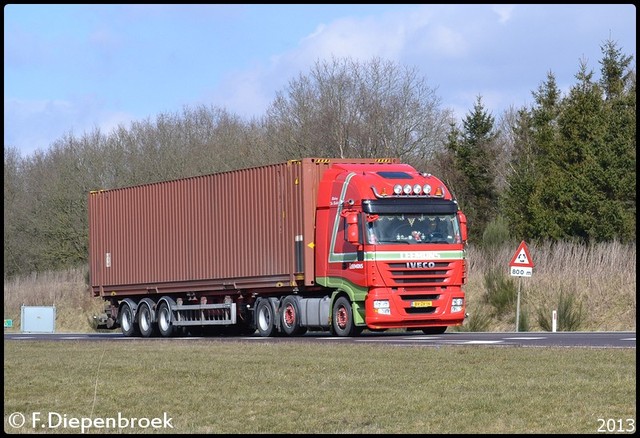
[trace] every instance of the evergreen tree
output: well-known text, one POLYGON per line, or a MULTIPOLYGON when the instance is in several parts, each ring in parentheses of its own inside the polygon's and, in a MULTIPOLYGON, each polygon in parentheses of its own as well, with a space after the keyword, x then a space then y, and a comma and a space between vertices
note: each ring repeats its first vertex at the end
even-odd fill
POLYGON ((601 67, 601 76, 600 84, 604 91, 606 100, 610 101, 623 98, 631 90, 630 85, 635 86, 635 82, 634 73, 628 69, 634 57, 630 56, 624 56, 613 40, 608 40, 600 47, 604 58, 600 61, 601 67))
POLYGON ((554 160, 549 163, 549 172, 546 177, 548 183, 545 187, 548 213, 554 217, 562 230, 561 238, 576 238, 582 241, 599 240, 606 236, 608 241, 613 235, 608 200, 600 189, 603 173, 597 158, 600 151, 607 147, 604 140, 606 129, 606 121, 602 88, 593 81, 593 72, 588 70, 586 64, 582 62, 579 72, 576 76, 578 83, 571 88, 563 103, 563 108, 558 120, 558 140, 552 144, 554 160))
POLYGON ((605 101, 604 106, 606 132, 604 134, 603 148, 599 149, 596 158, 602 174, 599 188, 604 194, 608 202, 608 212, 615 225, 615 233, 620 239, 632 241, 636 239, 636 88, 635 71, 630 68, 633 57, 624 55, 614 42, 608 39, 601 48, 604 56, 601 62, 601 76, 600 85, 604 92, 605 101))
POLYGON ((497 214, 497 204, 498 194, 495 181, 496 176, 495 167, 497 160, 497 151, 496 140, 498 135, 494 127, 494 119, 485 109, 480 96, 476 100, 472 111, 462 121, 462 131, 455 126, 451 127, 447 144, 447 150, 453 164, 453 169, 448 176, 452 187, 468 220, 470 233, 469 237, 470 241, 480 241, 485 227, 497 214))
POLYGON ((509 185, 503 197, 501 206, 515 234, 527 239, 536 238, 557 240, 606 241, 616 239, 635 239, 635 75, 627 69, 632 58, 621 56, 614 43, 609 41, 603 46, 602 77, 598 83, 593 80, 593 74, 583 61, 576 76, 577 82, 562 99, 552 74, 548 74, 547 79, 534 95, 535 105, 530 111, 522 110, 514 132, 517 146, 513 154, 512 173, 508 178, 509 185))
POLYGON ((501 209, 509 221, 513 235, 527 239, 541 234, 539 230, 544 230, 547 235, 559 235, 559 229, 553 217, 549 216, 546 208, 541 200, 545 187, 545 183, 542 177, 552 162, 551 151, 556 135, 556 126, 560 102, 560 93, 553 73, 548 72, 546 80, 539 86, 538 90, 532 93, 536 105, 530 110, 521 110, 518 115, 518 120, 514 128, 515 145, 513 154, 512 173, 507 177, 508 188, 502 195, 501 209))

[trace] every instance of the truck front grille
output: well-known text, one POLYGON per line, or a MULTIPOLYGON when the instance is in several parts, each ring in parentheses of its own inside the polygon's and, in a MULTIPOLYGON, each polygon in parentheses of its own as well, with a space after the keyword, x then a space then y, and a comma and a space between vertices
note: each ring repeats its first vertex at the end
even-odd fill
POLYGON ((426 263, 421 264, 420 267, 411 267, 409 263, 399 263, 395 262, 387 264, 390 275, 389 277, 391 281, 390 287, 399 286, 409 286, 413 285, 420 286, 442 286, 450 282, 451 277, 453 276, 454 262, 434 262, 433 267, 425 267, 426 263))

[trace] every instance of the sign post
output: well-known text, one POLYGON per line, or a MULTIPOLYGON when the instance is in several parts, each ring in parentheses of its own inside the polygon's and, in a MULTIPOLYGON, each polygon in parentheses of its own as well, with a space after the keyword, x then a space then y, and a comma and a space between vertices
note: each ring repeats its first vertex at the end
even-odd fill
MULTIPOLYGON (((511 260, 509 264, 510 276, 529 277, 532 275, 534 265, 525 241, 522 241, 511 260)), ((519 332, 520 303, 521 287, 521 278, 518 285, 516 316, 516 327, 515 331, 519 332)))

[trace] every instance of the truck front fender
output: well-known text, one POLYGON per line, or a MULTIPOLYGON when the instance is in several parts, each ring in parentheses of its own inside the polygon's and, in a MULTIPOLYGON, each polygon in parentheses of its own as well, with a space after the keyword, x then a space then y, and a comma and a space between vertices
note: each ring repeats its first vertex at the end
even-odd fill
POLYGON ((355 325, 365 325, 365 299, 368 293, 368 288, 357 285, 343 278, 337 277, 324 277, 317 279, 317 283, 321 284, 326 287, 334 289, 331 295, 331 310, 335 302, 338 297, 345 295, 348 297, 352 305, 354 316, 355 325))

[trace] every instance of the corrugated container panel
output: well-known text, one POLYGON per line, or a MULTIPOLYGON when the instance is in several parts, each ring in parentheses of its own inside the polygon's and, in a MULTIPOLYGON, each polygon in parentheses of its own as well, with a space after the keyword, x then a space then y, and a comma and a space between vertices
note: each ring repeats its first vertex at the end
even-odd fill
POLYGON ((295 269, 295 236, 303 233, 302 219, 304 215, 299 177, 300 161, 275 165, 91 193, 89 199, 90 225, 90 258, 93 286, 128 285, 196 280, 225 279, 303 274, 295 269))
POLYGON ((375 163, 375 159, 354 160, 305 158, 303 160, 132 187, 92 192, 89 196, 89 255, 93 288, 206 280, 232 280, 237 278, 294 276, 308 285, 313 284, 314 256, 314 218, 319 180, 331 163, 375 163))

